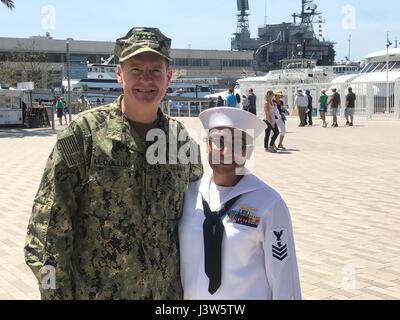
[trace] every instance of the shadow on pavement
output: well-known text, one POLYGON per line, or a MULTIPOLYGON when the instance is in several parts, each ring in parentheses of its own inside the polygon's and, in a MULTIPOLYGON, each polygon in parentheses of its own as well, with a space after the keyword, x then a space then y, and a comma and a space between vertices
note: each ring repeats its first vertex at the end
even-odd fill
MULTIPOLYGON (((293 152, 297 152, 302 150, 296 149, 287 149, 285 150, 280 150, 275 153, 271 153, 273 154, 292 154, 293 152)), ((266 153, 270 153, 271 152, 266 151, 266 153)))
POLYGON ((57 130, 53 130, 50 128, 38 128, 34 129, 20 128, 9 128, 1 127, 0 130, 0 138, 17 138, 32 137, 36 137, 40 136, 45 137, 52 136, 56 134, 57 134, 57 130))
POLYGON ((289 153, 302 151, 300 149, 288 148, 286 150, 282 151, 282 150, 278 152, 281 153, 289 153))

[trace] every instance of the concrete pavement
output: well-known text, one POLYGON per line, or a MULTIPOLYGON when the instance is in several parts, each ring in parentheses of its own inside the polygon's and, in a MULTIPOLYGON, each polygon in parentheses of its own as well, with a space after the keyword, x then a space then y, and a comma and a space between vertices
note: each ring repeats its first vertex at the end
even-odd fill
MULTIPOLYGON (((258 140, 254 159, 249 164, 250 168, 269 184, 280 192, 287 203, 292 215, 303 296, 304 299, 400 299, 400 202, 398 194, 400 187, 400 121, 383 120, 379 121, 356 119, 354 127, 320 128, 320 120, 316 119, 313 127, 297 128, 297 118, 289 118, 287 126, 289 131, 284 143, 288 152, 273 154, 264 152, 262 138, 258 140)), ((56 140, 55 132, 47 129, 8 129, 0 128, 0 299, 39 299, 35 278, 25 264, 23 254, 24 239, 34 197, 48 156, 56 140)), ((198 118, 181 118, 182 122, 194 132, 201 127, 198 118)), ((204 157, 204 143, 200 141, 202 152, 204 157)))

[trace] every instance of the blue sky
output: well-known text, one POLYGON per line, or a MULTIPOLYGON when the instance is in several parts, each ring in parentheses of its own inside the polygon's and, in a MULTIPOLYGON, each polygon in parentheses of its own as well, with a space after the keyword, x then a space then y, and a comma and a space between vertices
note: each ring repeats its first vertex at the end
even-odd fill
MULTIPOLYGON (((213 49, 230 49, 231 34, 236 31, 236 0, 204 0, 200 1, 178 0, 117 0, 113 1, 41 0, 15 0, 16 9, 10 11, 4 5, 0 6, 0 37, 28 37, 34 35, 44 35, 48 30, 55 39, 71 38, 83 40, 93 40, 112 41, 122 36, 133 26, 155 26, 172 39, 172 48, 213 49)), ((348 41, 350 33, 352 37, 351 59, 359 59, 373 51, 386 49, 386 32, 389 32, 392 43, 397 36, 400 48, 400 0, 383 0, 379 1, 367 0, 315 0, 326 22, 323 26, 324 35, 326 39, 336 42, 337 60, 343 59, 348 54, 348 41)), ((257 28, 263 24, 265 19, 265 8, 267 4, 267 23, 292 22, 291 13, 300 11, 301 0, 249 0, 250 10, 250 27, 253 38, 257 35, 257 28)))

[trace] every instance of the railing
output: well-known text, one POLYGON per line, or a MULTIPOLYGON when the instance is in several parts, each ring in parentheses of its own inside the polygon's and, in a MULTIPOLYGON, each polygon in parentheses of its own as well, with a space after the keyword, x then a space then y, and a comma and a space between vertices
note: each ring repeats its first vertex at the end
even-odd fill
MULTIPOLYGON (((348 83, 316 83, 312 84, 308 83, 280 85, 273 85, 267 86, 266 84, 255 82, 245 82, 241 83, 241 92, 246 93, 249 89, 253 89, 254 93, 257 97, 256 105, 257 109, 257 114, 261 116, 263 108, 263 98, 267 90, 282 90, 284 94, 283 101, 291 112, 294 107, 294 101, 297 90, 300 87, 303 91, 308 90, 313 98, 313 107, 319 109, 318 100, 322 87, 327 89, 336 88, 341 97, 341 105, 339 109, 340 114, 344 115, 346 96, 348 87, 351 86, 356 95, 355 110, 356 115, 364 116, 369 119, 376 118, 381 116, 392 119, 400 119, 400 81, 393 82, 365 82, 346 84, 348 83)), ((328 113, 331 111, 329 107, 328 113)))
MULTIPOLYGON (((356 115, 364 116, 368 119, 376 118, 381 116, 391 119, 400 119, 400 81, 394 82, 374 82, 352 83, 353 92, 356 94, 355 111, 356 115)), ((257 82, 243 82, 241 85, 241 92, 246 93, 252 88, 257 97, 256 106, 258 116, 262 117, 263 103, 263 98, 267 90, 282 90, 284 94, 283 101, 292 115, 294 100, 298 88, 301 87, 303 91, 308 90, 313 98, 313 108, 318 109, 318 99, 322 88, 331 88, 336 87, 341 97, 341 106, 339 109, 340 115, 344 115, 345 105, 345 98, 349 84, 343 83, 338 84, 330 83, 272 85, 268 86, 265 84, 257 82)), ((215 106, 217 102, 213 99, 195 98, 191 98, 172 96, 166 96, 161 104, 161 108, 164 113, 176 117, 197 117, 202 111, 215 106)), ((78 112, 77 101, 77 96, 71 104, 70 112, 74 114, 78 112)), ((330 107, 327 112, 330 114, 330 107)))
POLYGON ((214 99, 201 99, 191 98, 177 97, 167 96, 161 103, 161 109, 164 113, 174 117, 196 117, 203 111, 210 108, 215 107, 216 103, 214 99))

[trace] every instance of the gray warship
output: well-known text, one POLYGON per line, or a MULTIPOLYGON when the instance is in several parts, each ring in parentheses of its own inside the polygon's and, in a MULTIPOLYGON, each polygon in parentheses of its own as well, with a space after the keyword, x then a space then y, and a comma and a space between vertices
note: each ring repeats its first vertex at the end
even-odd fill
POLYGON ((323 20, 322 13, 317 10, 317 5, 311 0, 301 0, 301 13, 292 13, 293 22, 286 22, 278 24, 266 24, 258 29, 258 38, 252 38, 249 29, 249 0, 237 0, 238 20, 236 31, 231 39, 231 50, 254 50, 253 69, 257 72, 266 72, 282 68, 282 61, 289 59, 311 59, 316 61, 317 65, 330 66, 334 64, 335 58, 334 42, 327 41, 323 38, 322 29, 323 20), (313 26, 318 23, 319 25, 319 31, 317 35, 313 26))

